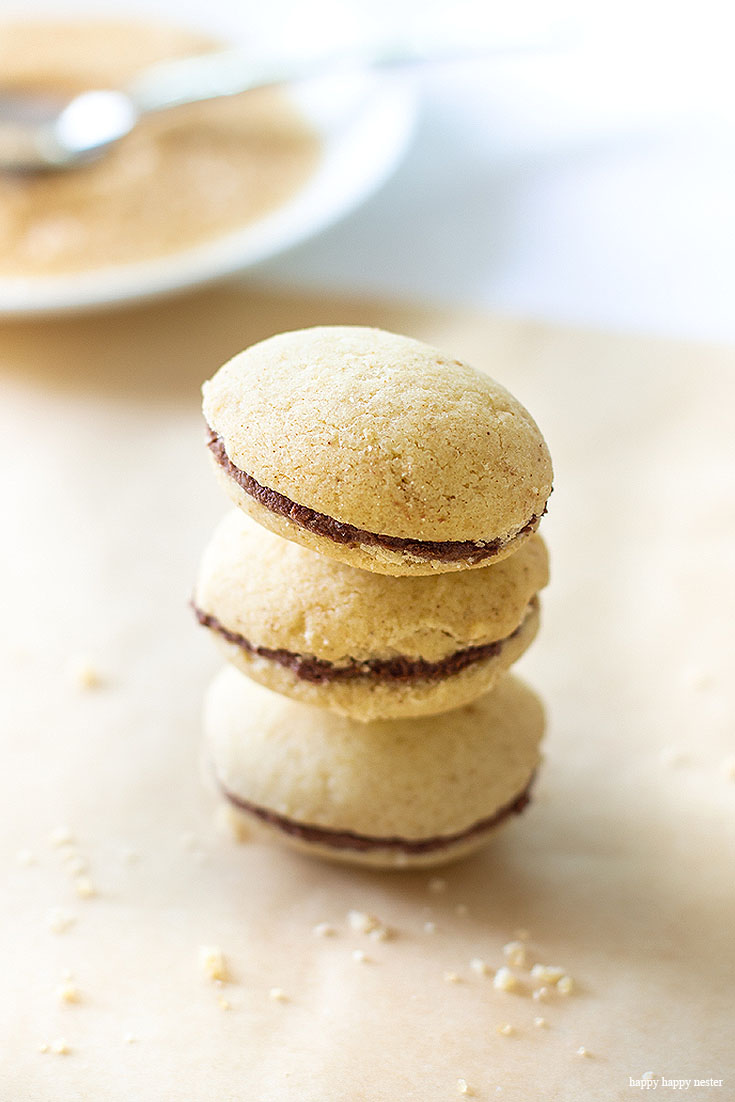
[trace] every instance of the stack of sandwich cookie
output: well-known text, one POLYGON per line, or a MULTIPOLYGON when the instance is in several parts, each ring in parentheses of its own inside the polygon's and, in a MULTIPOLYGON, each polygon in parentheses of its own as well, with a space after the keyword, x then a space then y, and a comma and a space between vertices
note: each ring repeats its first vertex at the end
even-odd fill
POLYGON ((213 775, 234 813, 267 834, 328 857, 388 866, 438 863, 475 849, 498 825, 525 807, 538 761, 544 714, 532 691, 506 672, 534 640, 539 620, 539 591, 549 580, 545 546, 536 531, 551 490, 551 463, 544 440, 528 412, 489 377, 416 341, 373 329, 334 326, 281 334, 237 355, 203 387, 209 449, 217 475, 239 508, 224 517, 205 552, 194 596, 194 610, 231 662, 208 691, 204 728, 213 775))

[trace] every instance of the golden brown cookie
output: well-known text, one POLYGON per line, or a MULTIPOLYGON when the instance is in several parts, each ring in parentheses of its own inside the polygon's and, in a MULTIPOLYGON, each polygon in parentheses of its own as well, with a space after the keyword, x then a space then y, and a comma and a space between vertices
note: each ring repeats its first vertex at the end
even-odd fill
POLYGON ((537 593, 548 581, 547 553, 540 535, 533 535, 515 554, 482 569, 424 577, 393 578, 356 569, 318 555, 262 529, 239 510, 232 510, 218 526, 204 554, 193 602, 197 616, 223 647, 228 658, 255 680, 294 699, 361 720, 415 716, 440 712, 465 704, 486 692, 534 639, 539 621, 537 593))
POLYGON ((552 487, 552 466, 546 444, 529 412, 507 391, 488 376, 417 341, 375 329, 359 327, 325 327, 280 334, 247 349, 223 366, 204 387, 204 414, 209 430, 209 445, 218 475, 232 499, 262 525, 315 551, 357 567, 390 575, 422 575, 481 567, 512 553, 537 529, 552 487))
POLYGON ((540 700, 522 682, 508 674, 493 691, 473 703, 441 716, 360 723, 283 698, 246 678, 232 666, 226 666, 214 680, 206 697, 204 721, 208 752, 217 785, 239 817, 278 840, 330 859, 383 866, 430 865, 454 859, 482 845, 496 828, 526 806, 539 755, 544 718, 540 700))

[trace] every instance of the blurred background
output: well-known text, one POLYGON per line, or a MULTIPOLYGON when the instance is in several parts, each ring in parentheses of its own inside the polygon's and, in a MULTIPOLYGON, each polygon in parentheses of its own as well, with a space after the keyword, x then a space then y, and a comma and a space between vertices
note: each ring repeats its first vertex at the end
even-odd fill
MULTIPOLYGON (((733 302, 735 223, 735 89, 724 5, 619 4, 529 3, 494 5, 479 2, 435 5, 398 0, 318 0, 307 5, 291 0, 270 0, 266 5, 238 0, 96 0, 81 4, 43 0, 31 14, 122 16, 162 19, 210 30, 265 53, 290 47, 307 52, 325 45, 423 33, 488 42, 492 53, 472 60, 415 69, 400 76, 402 111, 408 83, 412 107, 401 149, 366 199, 317 235, 257 264, 257 280, 279 285, 476 306, 505 314, 621 330, 725 341, 735 339, 733 302)), ((27 6, 1 0, 0 16, 28 16, 27 6)))

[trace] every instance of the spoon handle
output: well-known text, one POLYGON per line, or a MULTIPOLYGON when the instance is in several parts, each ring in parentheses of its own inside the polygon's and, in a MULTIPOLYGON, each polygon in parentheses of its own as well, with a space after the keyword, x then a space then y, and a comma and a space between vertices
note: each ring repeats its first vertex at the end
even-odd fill
POLYGON ((239 48, 156 64, 146 69, 125 89, 140 114, 243 92, 256 88, 306 79, 327 73, 358 68, 387 68, 489 57, 496 54, 549 47, 548 33, 535 36, 527 35, 510 40, 495 36, 490 40, 483 40, 483 35, 469 35, 421 38, 415 35, 409 38, 313 53, 295 52, 277 57, 256 55, 239 48))

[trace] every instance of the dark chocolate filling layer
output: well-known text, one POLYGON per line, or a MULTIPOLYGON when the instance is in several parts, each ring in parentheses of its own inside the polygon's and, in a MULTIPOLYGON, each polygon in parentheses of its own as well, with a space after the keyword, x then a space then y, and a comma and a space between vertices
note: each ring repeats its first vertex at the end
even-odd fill
POLYGON ((305 506, 300 505, 274 490, 263 486, 250 475, 236 467, 228 457, 222 437, 209 427, 208 445, 219 465, 241 488, 266 508, 289 519, 301 527, 315 534, 352 547, 371 545, 405 553, 415 558, 447 562, 462 561, 472 565, 492 557, 514 540, 536 530, 543 514, 534 514, 522 528, 509 536, 479 541, 424 541, 373 533, 339 521, 305 506))
POLYGON ((434 836, 417 840, 393 836, 387 837, 369 836, 346 830, 342 831, 297 822, 270 810, 242 799, 229 791, 219 782, 219 787, 229 802, 239 809, 284 832, 305 842, 329 846, 340 849, 365 852, 376 849, 391 850, 412 855, 433 852, 471 838, 499 825, 503 820, 514 814, 520 814, 530 802, 530 792, 535 776, 534 772, 521 793, 490 816, 476 822, 465 830, 452 834, 434 836))
MULTIPOLYGON (((342 666, 337 666, 327 661, 282 649, 275 649, 257 646, 240 634, 227 628, 214 616, 205 612, 192 603, 195 614, 202 625, 219 634, 228 642, 248 652, 273 661, 289 669, 301 680, 319 684, 328 682, 357 680, 411 682, 422 680, 435 681, 454 675, 474 664, 498 655, 506 643, 520 634, 525 618, 512 634, 499 640, 462 649, 436 662, 399 656, 387 659, 354 660, 342 666)), ((530 603, 529 608, 536 607, 538 600, 535 596, 530 603)))

